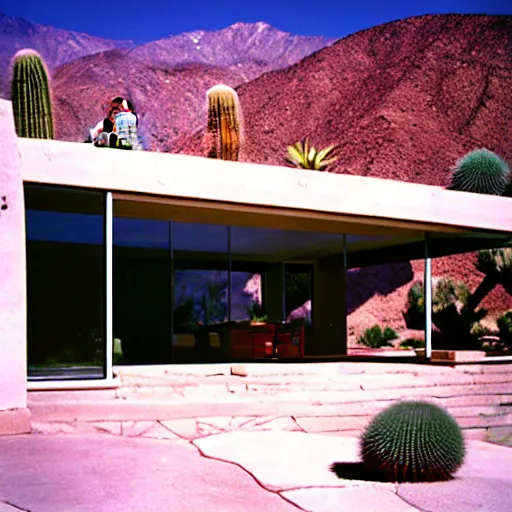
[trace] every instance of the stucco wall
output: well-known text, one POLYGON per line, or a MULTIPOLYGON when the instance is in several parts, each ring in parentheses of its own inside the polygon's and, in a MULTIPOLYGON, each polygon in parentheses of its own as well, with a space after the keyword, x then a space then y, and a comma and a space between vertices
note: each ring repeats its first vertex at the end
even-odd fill
POLYGON ((1 349, 0 366, 0 411, 26 407, 26 388, 27 384, 26 357, 26 282, 25 259, 25 231, 23 189, 19 154, 10 101, 0 100, 0 277, 0 345, 1 349))

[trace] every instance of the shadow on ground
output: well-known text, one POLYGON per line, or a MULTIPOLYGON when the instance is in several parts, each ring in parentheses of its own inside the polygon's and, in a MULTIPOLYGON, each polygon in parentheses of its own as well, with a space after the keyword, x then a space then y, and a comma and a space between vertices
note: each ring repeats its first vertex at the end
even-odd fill
POLYGON ((387 482, 388 480, 381 474, 371 470, 361 462, 335 462, 330 467, 330 469, 338 478, 348 480, 358 480, 378 482, 387 482))

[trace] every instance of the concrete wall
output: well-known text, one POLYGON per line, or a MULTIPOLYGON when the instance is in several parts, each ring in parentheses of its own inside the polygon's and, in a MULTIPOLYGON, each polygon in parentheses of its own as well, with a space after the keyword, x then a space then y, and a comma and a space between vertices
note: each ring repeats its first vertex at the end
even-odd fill
POLYGON ((0 370, 0 435, 28 431, 30 427, 26 393, 27 381, 26 354, 26 281, 25 258, 25 231, 23 189, 20 160, 10 102, 0 100, 0 229, 1 236, 0 251, 0 341, 1 345, 0 370))

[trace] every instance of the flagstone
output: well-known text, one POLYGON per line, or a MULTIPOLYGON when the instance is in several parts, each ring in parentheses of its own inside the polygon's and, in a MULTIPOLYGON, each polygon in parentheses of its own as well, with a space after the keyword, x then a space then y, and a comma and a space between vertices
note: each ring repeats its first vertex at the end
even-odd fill
MULTIPOLYGON (((276 431, 241 431, 226 433, 198 439, 193 442, 202 452, 211 457, 237 463, 250 473, 267 488, 276 491, 301 487, 328 486, 346 486, 351 484, 347 481, 341 480, 330 470, 334 462, 359 462, 358 440, 353 438, 332 437, 328 440, 325 435, 308 434, 301 432, 276 431)), ((379 485, 394 488, 394 484, 377 484, 379 485)))
POLYGON ((299 426, 304 430, 308 432, 331 432, 349 430, 359 430, 365 428, 371 420, 371 416, 343 416, 315 417, 312 416, 308 417, 297 417, 295 418, 299 426))
POLYGON ((417 512, 419 509, 410 505, 398 496, 392 490, 371 486, 365 486, 363 487, 333 488, 316 488, 300 489, 283 492, 281 494, 295 504, 305 510, 312 512, 330 512, 334 511, 341 512, 374 512, 377 510, 380 512, 417 512))
POLYGON ((192 440, 202 435, 198 431, 197 424, 195 418, 185 418, 183 419, 167 420, 159 422, 164 426, 173 432, 177 435, 182 438, 192 440))
POLYGON ((122 435, 129 437, 137 437, 141 435, 148 430, 154 425, 155 421, 122 421, 122 435))

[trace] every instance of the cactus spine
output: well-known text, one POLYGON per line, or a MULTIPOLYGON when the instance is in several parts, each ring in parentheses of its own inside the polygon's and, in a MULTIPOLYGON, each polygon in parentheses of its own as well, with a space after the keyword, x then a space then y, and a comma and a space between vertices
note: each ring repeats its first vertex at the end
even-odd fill
POLYGON ((237 93, 232 88, 222 84, 213 87, 207 91, 208 114, 206 134, 206 151, 207 157, 235 161, 239 160, 240 156, 240 149, 242 134, 242 130, 241 109, 237 93))
POLYGON ((382 411, 374 418, 365 430, 361 438, 361 455, 366 466, 389 481, 402 482, 438 481, 450 479, 453 473, 462 465, 465 455, 464 439, 460 428, 455 419, 444 409, 432 403, 421 401, 405 401, 395 403, 382 411))
POLYGON ((47 70, 42 58, 35 50, 25 49, 15 53, 12 65, 12 73, 11 96, 16 130, 19 137, 47 139, 53 139, 53 121, 49 82, 47 70))
POLYGON ((493 195, 502 195, 506 192, 510 177, 510 170, 508 165, 499 155, 484 148, 471 151, 462 158, 457 161, 451 180, 450 189, 469 192, 493 195))

